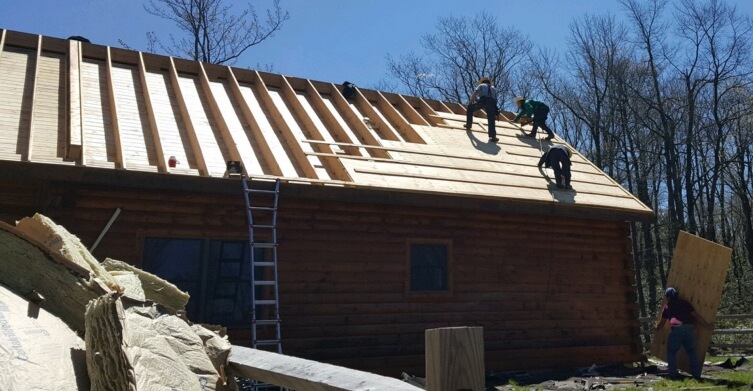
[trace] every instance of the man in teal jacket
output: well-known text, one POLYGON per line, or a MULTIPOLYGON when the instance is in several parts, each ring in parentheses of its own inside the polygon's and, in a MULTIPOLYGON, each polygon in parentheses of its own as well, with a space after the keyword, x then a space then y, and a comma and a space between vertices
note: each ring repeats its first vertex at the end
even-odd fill
POLYGON ((530 99, 526 100, 522 95, 515 98, 515 103, 520 111, 513 121, 514 122, 518 123, 521 118, 532 118, 533 126, 531 133, 526 135, 535 138, 538 128, 540 127, 549 134, 546 139, 549 140, 553 139, 555 136, 552 130, 545 124, 548 117, 549 107, 544 103, 530 99))

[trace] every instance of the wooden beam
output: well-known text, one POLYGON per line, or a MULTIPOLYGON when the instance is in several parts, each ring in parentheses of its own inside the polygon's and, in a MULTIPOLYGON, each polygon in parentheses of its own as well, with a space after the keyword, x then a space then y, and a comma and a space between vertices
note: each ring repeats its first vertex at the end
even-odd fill
POLYGON ((2 33, 0 35, 0 59, 2 59, 3 52, 5 44, 7 29, 2 29, 2 33))
POLYGON ((411 103, 402 95, 396 94, 398 100, 398 104, 404 114, 412 123, 416 123, 420 125, 431 126, 430 122, 427 122, 425 118, 421 116, 411 103))
POLYGON ((449 327, 447 328, 430 329, 425 331, 426 391, 434 391, 479 390, 485 390, 485 377, 483 327, 449 327))
POLYGON ((83 157, 83 117, 81 69, 81 42, 76 40, 68 40, 68 78, 67 82, 68 118, 68 136, 66 146, 66 158, 74 160, 81 159, 82 164, 86 164, 83 157))
POLYGON ((204 157, 193 125, 188 110, 180 85, 179 77, 175 63, 174 58, 170 56, 170 67, 169 69, 170 77, 180 111, 183 123, 186 128, 186 132, 193 151, 199 173, 202 176, 209 176, 209 171, 204 157))
POLYGON ((210 111, 220 130, 220 134, 231 160, 236 161, 242 161, 241 155, 229 129, 228 125, 220 109, 215 96, 211 88, 210 82, 205 69, 203 63, 199 62, 199 79, 210 107, 210 111))
MULTIPOLYGON (((394 125, 400 133, 403 139, 409 142, 416 143, 425 144, 425 142, 418 134, 412 126, 395 108, 378 90, 377 93, 377 104, 379 108, 394 125)), ((402 100, 403 103, 412 110, 412 107, 402 100)), ((414 112, 419 118, 418 114, 414 112)))
MULTIPOLYGON (((282 75, 282 80, 281 91, 287 100, 289 105, 297 116, 313 139, 324 141, 323 137, 299 100, 295 91, 289 83, 286 77, 282 75)), ((340 160, 335 157, 326 156, 317 156, 322 163, 332 175, 336 179, 346 181, 352 181, 352 179, 343 165, 340 160)), ((325 154, 335 154, 329 144, 313 144, 314 149, 325 154)))
POLYGON ((115 160, 115 168, 127 169, 124 155, 121 134, 120 134, 118 110, 117 100, 115 94, 115 86, 112 69, 112 61, 110 48, 109 45, 106 49, 106 60, 105 64, 109 103, 110 107, 112 127, 116 155, 115 160))
POLYGON ((231 372, 237 376, 253 379, 291 389, 313 391, 344 391, 351 390, 388 391, 420 391, 423 390, 397 379, 385 377, 370 373, 280 354, 233 345, 229 359, 231 372))
POLYGON ((360 89, 355 89, 355 98, 356 104, 362 112, 366 114, 372 124, 371 128, 383 139, 393 141, 401 141, 396 135, 394 130, 391 124, 383 118, 381 114, 373 107, 371 103, 362 93, 360 89))
MULTIPOLYGON (((364 123, 362 119, 358 118, 353 110, 347 101, 342 95, 338 87, 334 84, 330 84, 330 94, 336 107, 339 108, 345 119, 354 131, 359 140, 363 144, 373 146, 381 146, 381 144, 371 133, 364 123)), ((377 157, 391 158, 385 150, 373 149, 368 152, 377 157)))
MULTIPOLYGON (((271 174, 277 176, 282 176, 282 171, 273 153, 269 144, 264 136, 260 126, 256 120, 248 103, 243 96, 239 83, 232 68, 228 68, 228 81, 232 92, 236 100, 239 104, 240 108, 245 120, 249 126, 252 134, 253 140, 261 154, 261 158, 269 169, 271 174)), ((248 163, 244 162, 244 170, 247 171, 248 163)))
POLYGON ((34 114, 36 109, 38 92, 39 78, 40 61, 42 53, 42 44, 43 36, 39 34, 38 39, 34 74, 34 78, 32 90, 31 107, 29 117, 29 132, 27 149, 24 156, 20 157, 22 161, 32 161, 34 133, 35 118, 34 114))
MULTIPOLYGON (((324 102, 324 100, 316 88, 310 80, 306 80, 307 84, 306 91, 307 92, 313 107, 331 135, 334 140, 338 142, 347 142, 349 143, 356 140, 351 140, 345 131, 329 109, 324 102)), ((348 155, 362 156, 358 148, 347 146, 342 148, 348 155)))
POLYGON ((155 151, 157 156, 158 172, 167 173, 167 164, 165 159, 164 150, 161 140, 150 93, 147 81, 147 77, 146 67, 142 52, 138 52, 138 62, 139 76, 142 88, 142 91, 150 127, 150 131, 155 147, 155 151))
POLYGON ((308 159, 290 128, 283 118, 279 109, 272 99, 271 95, 260 75, 257 71, 254 71, 254 82, 258 95, 261 99, 261 103, 265 106, 278 133, 282 136, 282 140, 287 146, 300 171, 304 177, 318 179, 318 177, 313 166, 308 159))

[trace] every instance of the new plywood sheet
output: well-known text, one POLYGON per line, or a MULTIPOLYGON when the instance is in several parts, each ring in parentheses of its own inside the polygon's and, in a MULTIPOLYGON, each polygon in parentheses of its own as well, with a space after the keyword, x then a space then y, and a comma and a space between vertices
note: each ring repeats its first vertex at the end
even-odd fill
MULTIPOLYGON (((732 249, 704 239, 681 230, 678 236, 672 261, 667 280, 667 285, 674 287, 678 290, 680 297, 690 302, 698 314, 711 324, 715 321, 723 289, 731 259, 732 249)), ((666 361, 666 343, 670 328, 666 327, 655 332, 652 342, 651 354, 666 361)), ((696 326, 697 347, 698 359, 702 362, 709 345, 713 331, 700 326, 696 326)), ((688 359, 683 348, 678 355, 678 367, 684 370, 689 371, 688 359)), ((664 301, 659 309, 659 318, 664 301)))

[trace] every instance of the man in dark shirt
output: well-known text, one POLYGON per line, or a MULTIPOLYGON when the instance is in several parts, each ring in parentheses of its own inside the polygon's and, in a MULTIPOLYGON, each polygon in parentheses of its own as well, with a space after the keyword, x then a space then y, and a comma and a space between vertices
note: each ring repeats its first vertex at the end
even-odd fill
POLYGON ((556 144, 542 155, 537 165, 540 169, 543 165, 548 168, 553 168, 557 189, 571 189, 571 161, 572 151, 566 146, 560 144, 556 144))
POLYGON ((544 103, 530 99, 525 99, 525 97, 519 96, 514 99, 516 105, 520 111, 514 119, 513 122, 518 123, 524 118, 532 119, 533 125, 531 133, 525 135, 535 138, 539 127, 546 131, 548 135, 546 139, 549 140, 553 139, 555 136, 552 130, 547 126, 546 122, 550 108, 544 103))
POLYGON ((695 323, 711 329, 711 325, 704 320, 700 315, 696 313, 692 304, 685 300, 679 298, 678 291, 672 287, 668 287, 665 292, 667 298, 667 302, 662 311, 662 317, 657 325, 657 329, 663 328, 665 324, 669 323, 672 328, 669 335, 667 343, 667 356, 668 370, 670 377, 677 377, 676 356, 682 346, 684 347, 688 356, 693 378, 700 379, 701 375, 701 367, 696 352, 695 323))

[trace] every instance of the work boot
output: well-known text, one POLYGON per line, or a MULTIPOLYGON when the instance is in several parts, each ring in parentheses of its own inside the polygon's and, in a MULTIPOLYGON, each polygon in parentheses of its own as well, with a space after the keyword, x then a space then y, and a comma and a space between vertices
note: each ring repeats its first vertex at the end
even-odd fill
POLYGON ((556 186, 559 189, 565 189, 565 186, 559 183, 557 183, 556 186))
POLYGON ((500 140, 496 137, 490 137, 489 140, 490 143, 499 141, 500 140))

